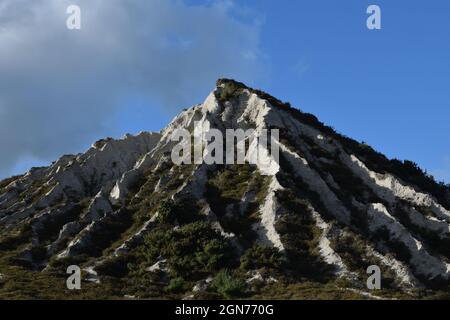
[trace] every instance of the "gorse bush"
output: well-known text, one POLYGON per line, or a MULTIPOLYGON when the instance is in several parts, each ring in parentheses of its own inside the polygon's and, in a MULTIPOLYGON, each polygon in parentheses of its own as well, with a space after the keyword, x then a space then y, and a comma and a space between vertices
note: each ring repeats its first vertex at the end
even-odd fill
POLYGON ((129 270, 128 269, 129 257, 125 255, 121 255, 123 256, 115 256, 108 259, 103 262, 103 263, 96 267, 96 271, 103 275, 105 275, 115 277, 121 277, 126 276, 129 270))
POLYGON ((153 231, 145 238, 144 243, 140 250, 139 256, 143 261, 146 266, 153 264, 161 256, 167 260, 170 273, 173 277, 182 277, 188 279, 201 277, 208 273, 215 271, 227 266, 233 259, 233 249, 228 240, 224 239, 216 230, 212 229, 209 223, 199 221, 191 223, 177 229, 163 228, 158 228, 153 231))
POLYGON ((173 293, 179 293, 183 292, 187 290, 187 285, 186 281, 182 278, 181 277, 177 277, 170 280, 169 285, 165 288, 166 292, 173 293))
POLYGON ((221 225, 226 232, 234 234, 241 245, 245 248, 251 247, 257 236, 256 232, 252 229, 252 225, 258 221, 259 211, 259 206, 264 201, 270 181, 269 178, 260 174, 255 166, 246 164, 236 166, 230 165, 218 166, 216 172, 209 175, 205 195, 211 209, 216 215, 221 225), (247 193, 249 196, 244 203, 242 200, 247 193))
POLYGON ((161 203, 158 209, 158 216, 157 218, 158 222, 163 223, 171 224, 175 223, 177 215, 178 208, 174 201, 172 200, 166 200, 161 203))
POLYGON ((197 213, 198 209, 192 201, 185 199, 180 199, 175 201, 171 199, 169 199, 161 202, 158 208, 158 215, 157 219, 159 223, 174 225, 177 222, 181 224, 193 222, 200 219, 197 213))
POLYGON ((266 268, 279 269, 283 266, 283 262, 282 255, 276 248, 266 246, 256 245, 249 249, 242 255, 240 260, 242 269, 248 270, 260 268, 266 268))
POLYGON ((211 283, 211 288, 221 295, 223 297, 229 299, 235 297, 241 296, 245 292, 246 286, 245 282, 238 278, 233 276, 230 272, 226 270, 222 270, 216 275, 211 283))
POLYGON ((218 84, 222 84, 224 85, 220 92, 220 94, 217 98, 221 101, 226 101, 230 99, 235 96, 239 95, 245 87, 246 86, 242 83, 237 82, 232 80, 222 79, 218 81, 218 84))

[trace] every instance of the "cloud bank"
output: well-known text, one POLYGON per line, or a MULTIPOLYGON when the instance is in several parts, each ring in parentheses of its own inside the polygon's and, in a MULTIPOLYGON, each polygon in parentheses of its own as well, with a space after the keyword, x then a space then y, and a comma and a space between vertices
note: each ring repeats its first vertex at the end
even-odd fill
POLYGON ((263 69, 262 56, 259 50, 259 23, 237 19, 233 13, 237 9, 229 2, 214 2, 207 5, 189 5, 182 1, 170 0, 137 1, 76 0, 0 0, 0 178, 9 175, 13 167, 23 159, 53 160, 63 153, 76 151, 94 138, 108 135, 114 129, 109 126, 125 96, 136 95, 165 108, 179 108, 196 103, 218 76, 227 76, 249 81, 260 77, 263 69), (67 30, 66 25, 66 9, 71 3, 81 7, 81 30, 67 30))

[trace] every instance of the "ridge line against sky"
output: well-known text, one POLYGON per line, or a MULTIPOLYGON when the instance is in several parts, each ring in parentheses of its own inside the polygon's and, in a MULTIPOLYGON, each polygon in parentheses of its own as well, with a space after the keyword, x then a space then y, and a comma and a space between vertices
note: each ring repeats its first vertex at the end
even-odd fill
POLYGON ((437 0, 430 4, 417 0, 401 1, 321 0, 313 1, 265 0, 231 1, 174 0, 128 1, 48 0, 0 0, 0 149, 4 150, 0 162, 0 178, 25 171, 33 165, 48 164, 63 154, 83 151, 94 141, 107 136, 119 137, 128 132, 160 130, 183 108, 203 101, 218 77, 230 77, 265 91, 307 112, 315 114, 319 119, 347 136, 367 143, 391 158, 408 159, 416 162, 439 180, 450 182, 450 78, 450 26, 447 22, 450 2, 437 0), (66 28, 66 8, 71 3, 81 7, 82 29, 74 31, 66 28), (367 7, 375 2, 382 9, 382 30, 367 30, 367 7))

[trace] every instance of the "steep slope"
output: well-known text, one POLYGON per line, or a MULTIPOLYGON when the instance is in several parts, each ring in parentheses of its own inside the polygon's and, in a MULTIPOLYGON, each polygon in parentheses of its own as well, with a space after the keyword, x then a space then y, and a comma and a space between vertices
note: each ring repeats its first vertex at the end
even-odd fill
POLYGON ((256 297, 274 296, 275 288, 287 286, 295 293, 289 297, 299 297, 295 291, 309 281, 320 284, 314 293, 327 292, 331 286, 335 298, 356 298, 359 294, 349 295, 347 290, 364 290, 367 266, 375 264, 382 269, 384 294, 388 297, 398 293, 413 294, 411 289, 424 288, 447 290, 450 276, 450 191, 448 186, 436 183, 412 163, 389 160, 369 147, 341 135, 321 123, 312 115, 303 113, 263 92, 249 88, 239 82, 222 79, 204 102, 182 112, 160 133, 144 133, 119 140, 110 139, 97 142, 86 153, 75 156, 64 156, 49 167, 32 169, 24 175, 0 182, 0 250, 8 265, 19 265, 28 270, 62 277, 67 265, 76 264, 83 266, 88 279, 102 286, 106 282, 120 283, 119 295, 127 294, 139 297, 227 297, 241 294, 256 297), (267 151, 265 164, 221 165, 194 164, 174 165, 170 156, 176 142, 171 140, 172 133, 180 127, 196 133, 196 127, 220 129, 254 129, 256 134, 248 139, 248 160, 256 151, 256 139, 269 129, 279 129, 279 143, 280 158, 278 163, 267 151))

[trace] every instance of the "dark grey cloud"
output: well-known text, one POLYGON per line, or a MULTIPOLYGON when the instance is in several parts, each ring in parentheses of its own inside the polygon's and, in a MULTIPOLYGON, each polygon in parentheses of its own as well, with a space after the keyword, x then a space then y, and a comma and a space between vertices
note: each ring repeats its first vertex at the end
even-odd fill
POLYGON ((6 176, 21 159, 32 159, 51 160, 63 153, 76 151, 96 137, 108 134, 114 130, 109 126, 124 96, 135 94, 145 97, 166 108, 180 108, 197 102, 218 76, 231 76, 248 81, 262 76, 262 56, 259 50, 259 28, 257 23, 234 18, 233 11, 238 9, 228 1, 213 2, 206 6, 191 6, 182 1, 168 0, 77 0, 0 0, 0 177, 6 176), (72 31, 66 28, 66 7, 74 3, 81 6, 82 30, 72 31))

